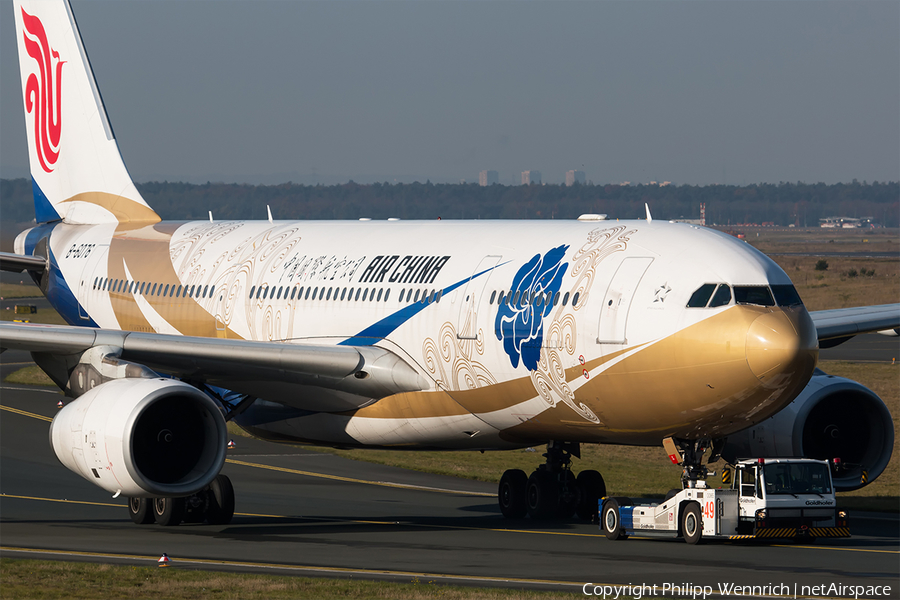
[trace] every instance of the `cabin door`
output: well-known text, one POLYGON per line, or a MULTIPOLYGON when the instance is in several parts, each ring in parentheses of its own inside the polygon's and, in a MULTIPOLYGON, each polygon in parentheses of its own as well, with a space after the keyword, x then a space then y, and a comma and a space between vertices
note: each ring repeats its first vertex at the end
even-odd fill
POLYGON ((616 272, 606 292, 601 309, 597 342, 601 344, 626 344, 626 325, 628 313, 636 290, 645 272, 654 259, 649 257, 629 257, 624 260, 616 272))

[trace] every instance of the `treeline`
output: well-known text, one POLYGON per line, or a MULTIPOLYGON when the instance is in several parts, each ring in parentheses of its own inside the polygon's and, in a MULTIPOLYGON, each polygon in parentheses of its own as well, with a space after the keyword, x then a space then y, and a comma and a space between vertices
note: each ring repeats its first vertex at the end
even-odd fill
MULTIPOLYGON (((165 220, 207 219, 209 210, 217 220, 266 218, 266 205, 270 206, 275 219, 384 219, 393 217, 409 219, 573 219, 584 213, 606 213, 611 218, 643 218, 645 202, 656 219, 700 218, 700 204, 705 202, 707 223, 723 225, 758 224, 817 226, 821 217, 872 217, 875 222, 892 228, 900 226, 900 182, 846 184, 820 184, 786 183, 739 186, 725 185, 689 186, 549 185, 514 186, 496 185, 481 187, 475 184, 347 184, 316 187, 289 183, 272 186, 209 183, 201 185, 163 182, 150 182, 136 185, 147 202, 165 220)), ((30 179, 0 180, 0 217, 5 225, 30 222, 34 218, 30 179)))

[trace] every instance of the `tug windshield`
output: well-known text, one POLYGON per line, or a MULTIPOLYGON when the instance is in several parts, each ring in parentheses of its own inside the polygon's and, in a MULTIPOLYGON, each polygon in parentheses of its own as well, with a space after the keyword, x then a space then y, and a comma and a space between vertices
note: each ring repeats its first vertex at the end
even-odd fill
POLYGON ((764 466, 765 487, 767 495, 772 494, 832 494, 831 482, 827 466, 820 463, 769 463, 764 466))

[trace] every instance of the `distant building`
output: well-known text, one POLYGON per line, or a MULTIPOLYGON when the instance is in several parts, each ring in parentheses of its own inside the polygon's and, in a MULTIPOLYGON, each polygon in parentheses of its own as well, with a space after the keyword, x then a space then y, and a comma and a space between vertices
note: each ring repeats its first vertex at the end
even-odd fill
POLYGON ((493 170, 484 170, 479 173, 479 185, 484 187, 490 185, 499 183, 499 176, 497 171, 493 170))
POLYGON ((536 170, 527 170, 522 172, 521 177, 521 184, 524 185, 537 184, 541 184, 541 173, 536 170))
POLYGON ((579 170, 570 170, 566 172, 565 181, 565 186, 571 186, 577 183, 583 185, 586 181, 584 172, 579 170))

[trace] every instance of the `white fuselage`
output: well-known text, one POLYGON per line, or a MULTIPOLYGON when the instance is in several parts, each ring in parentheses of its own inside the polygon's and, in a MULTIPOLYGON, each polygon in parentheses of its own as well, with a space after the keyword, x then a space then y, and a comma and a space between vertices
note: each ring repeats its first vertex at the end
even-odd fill
POLYGON ((456 221, 262 222, 256 221, 42 226, 20 236, 16 251, 30 254, 41 236, 48 237, 54 267, 72 294, 48 289, 47 294, 70 323, 167 334, 324 344, 376 345, 395 352, 430 383, 426 391, 358 402, 359 410, 337 413, 303 412, 316 389, 257 384, 253 394, 262 400, 239 423, 277 438, 351 445, 499 448, 555 439, 654 444, 667 435, 690 437, 726 435, 767 417, 790 401, 809 379, 815 364, 816 334, 804 308, 729 303, 714 308, 686 307, 693 293, 706 283, 734 286, 790 286, 790 279, 775 263, 742 241, 709 229, 684 224, 638 221, 456 221), (297 409, 293 415, 269 408, 266 402, 297 409), (760 352, 762 342, 774 342, 773 352, 760 352))

